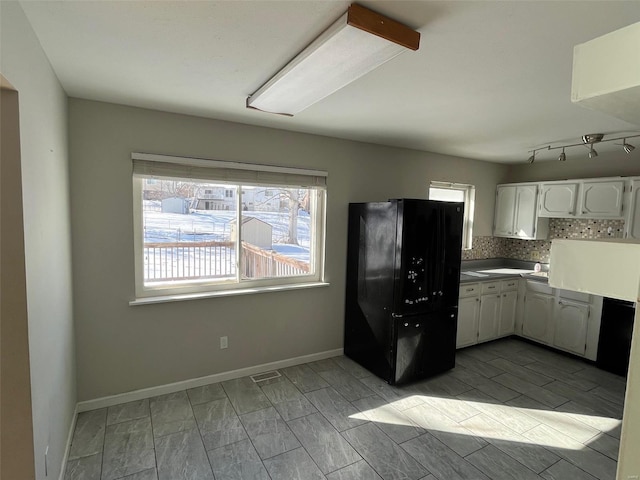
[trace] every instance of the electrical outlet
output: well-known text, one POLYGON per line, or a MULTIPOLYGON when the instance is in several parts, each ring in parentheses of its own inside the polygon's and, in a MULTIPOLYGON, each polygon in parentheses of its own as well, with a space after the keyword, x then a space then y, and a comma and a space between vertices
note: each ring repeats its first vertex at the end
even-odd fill
POLYGON ((531 254, 531 259, 534 260, 540 260, 540 252, 538 251, 532 251, 531 254))
POLYGON ((638 480, 639 478, 639 476, 637 475, 629 475, 627 478, 627 480, 638 480))
POLYGON ((228 348, 228 338, 227 336, 223 336, 221 337, 220 338, 220 349, 224 349, 228 348))

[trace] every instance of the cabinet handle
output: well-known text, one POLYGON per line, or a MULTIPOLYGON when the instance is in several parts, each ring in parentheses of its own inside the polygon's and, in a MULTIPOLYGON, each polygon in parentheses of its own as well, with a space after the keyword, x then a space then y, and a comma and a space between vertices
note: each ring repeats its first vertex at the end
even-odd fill
POLYGON ((478 298, 475 299, 477 303, 479 300, 479 298, 478 298))
POLYGON ((471 292, 475 289, 471 288, 468 288, 467 287, 466 292, 471 292))

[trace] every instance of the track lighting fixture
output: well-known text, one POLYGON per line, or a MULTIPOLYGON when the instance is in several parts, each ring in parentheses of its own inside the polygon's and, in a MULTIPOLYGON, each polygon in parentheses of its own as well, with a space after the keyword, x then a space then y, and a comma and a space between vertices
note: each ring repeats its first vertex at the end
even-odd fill
POLYGON ((558 158, 558 161, 566 161, 566 158, 565 149, 563 146, 562 151, 558 158))
POLYGON ((582 136, 582 143, 578 143, 553 146, 549 145, 544 147, 537 148, 530 150, 531 154, 528 158, 528 163, 533 163, 536 159, 536 154, 540 151, 562 149, 562 151, 558 157, 558 161, 565 162, 567 157, 565 153, 566 148, 581 146, 585 146, 589 148, 588 155, 589 158, 594 158, 598 156, 598 152, 594 149, 594 144, 618 140, 622 140, 622 144, 624 151, 628 154, 635 150, 635 147, 625 141, 629 138, 633 138, 640 137, 640 134, 623 137, 619 137, 608 139, 604 139, 605 134, 599 133, 594 134, 587 134, 582 136))
POLYGON ((635 148, 633 145, 626 143, 626 138, 623 139, 623 143, 622 145, 625 152, 626 153, 628 154, 632 152, 635 148))

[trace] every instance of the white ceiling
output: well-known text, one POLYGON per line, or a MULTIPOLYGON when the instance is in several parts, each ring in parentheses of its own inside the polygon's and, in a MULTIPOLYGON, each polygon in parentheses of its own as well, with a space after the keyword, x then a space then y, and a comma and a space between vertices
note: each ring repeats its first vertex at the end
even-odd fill
MULTIPOLYGON (((582 134, 595 132, 640 131, 640 127, 570 103, 573 46, 640 20, 640 1, 365 1, 357 2, 421 31, 421 49, 405 53, 292 118, 245 109, 245 98, 257 89, 346 10, 350 1, 146 1, 24 1, 20 2, 66 92, 70 96, 382 144, 498 162, 523 162, 528 156, 527 150, 553 142, 576 143, 582 134)), ((618 155, 621 148, 610 142, 597 148, 618 155)), ((540 159, 556 159, 557 151, 539 155, 540 159)), ((568 156, 585 154, 574 149, 566 151, 568 156)))

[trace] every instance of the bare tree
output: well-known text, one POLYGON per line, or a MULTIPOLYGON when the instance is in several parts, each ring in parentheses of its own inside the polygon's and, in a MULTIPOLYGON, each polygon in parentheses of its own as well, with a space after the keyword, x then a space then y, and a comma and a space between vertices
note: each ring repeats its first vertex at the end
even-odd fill
POLYGON ((283 195, 288 199, 289 205, 289 225, 287 243, 298 245, 297 233, 298 213, 300 205, 300 199, 299 190, 295 189, 289 189, 285 190, 282 190, 283 195))
POLYGON ((285 243, 298 245, 298 210, 302 207, 305 200, 305 190, 295 189, 296 188, 285 189, 281 188, 277 189, 271 189, 259 190, 265 198, 261 201, 256 203, 256 205, 263 205, 272 200, 277 199, 282 207, 283 204, 287 205, 289 217, 287 236, 284 239, 285 243), (267 195, 270 192, 274 193, 267 195))

